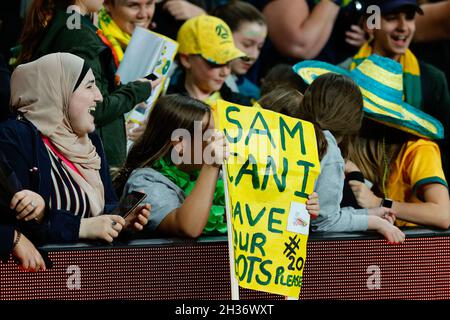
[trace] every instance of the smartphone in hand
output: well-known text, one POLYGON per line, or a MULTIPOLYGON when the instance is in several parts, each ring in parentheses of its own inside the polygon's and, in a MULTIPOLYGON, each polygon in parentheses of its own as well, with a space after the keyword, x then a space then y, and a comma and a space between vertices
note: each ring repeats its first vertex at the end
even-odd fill
POLYGON ((157 80, 158 79, 158 75, 157 77, 154 73, 152 73, 144 77, 147 79, 151 81, 157 80))
POLYGON ((121 216, 125 218, 134 211, 139 204, 146 198, 147 194, 142 192, 134 191, 132 191, 132 192, 128 194, 120 200, 119 206, 112 212, 112 214, 116 214, 121 216))

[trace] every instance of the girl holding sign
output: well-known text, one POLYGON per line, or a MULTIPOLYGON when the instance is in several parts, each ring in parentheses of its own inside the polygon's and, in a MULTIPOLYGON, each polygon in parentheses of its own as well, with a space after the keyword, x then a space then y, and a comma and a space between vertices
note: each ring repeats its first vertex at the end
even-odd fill
POLYGON ((144 202, 152 205, 152 213, 150 217, 148 227, 150 231, 164 235, 196 238, 201 235, 207 225, 209 218, 213 227, 226 233, 226 224, 223 220, 224 214, 224 194, 223 183, 218 182, 220 165, 228 158, 229 153, 227 144, 222 133, 214 132, 209 137, 204 133, 208 129, 213 129, 213 123, 209 106, 198 100, 182 95, 174 94, 159 98, 149 116, 149 121, 144 133, 135 143, 131 149, 124 165, 115 178, 114 183, 118 194, 125 195, 133 191, 143 191, 148 195, 144 202), (205 161, 206 150, 208 150, 214 161, 205 161))
MULTIPOLYGON (((168 236, 177 236, 195 238, 202 234, 222 234, 228 231, 224 220, 225 204, 223 181, 219 177, 220 166, 229 156, 228 144, 222 133, 215 130, 209 106, 198 100, 181 94, 173 94, 160 97, 149 116, 149 121, 144 133, 133 146, 124 165, 115 177, 114 182, 117 193, 125 195, 133 191, 143 191, 148 195, 144 202, 151 204, 152 210, 147 229, 152 233, 168 236)), ((309 197, 307 204, 307 211, 314 216, 319 214, 318 196, 314 194, 309 197)))

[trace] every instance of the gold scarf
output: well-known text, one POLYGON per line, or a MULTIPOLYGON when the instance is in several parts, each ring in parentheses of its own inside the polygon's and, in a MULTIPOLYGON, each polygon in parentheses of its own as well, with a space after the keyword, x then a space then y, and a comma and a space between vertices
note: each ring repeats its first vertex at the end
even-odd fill
POLYGON ((102 31, 104 35, 110 42, 114 51, 116 52, 119 62, 123 59, 124 52, 129 43, 131 39, 131 35, 123 31, 114 21, 103 7, 99 12, 98 17, 99 27, 102 31))

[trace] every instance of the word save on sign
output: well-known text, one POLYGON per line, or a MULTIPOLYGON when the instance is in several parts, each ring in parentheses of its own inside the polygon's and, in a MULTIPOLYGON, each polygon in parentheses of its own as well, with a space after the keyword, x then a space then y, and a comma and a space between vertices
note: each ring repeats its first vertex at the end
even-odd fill
POLYGON ((310 219, 305 207, 305 203, 309 194, 313 192, 314 183, 320 172, 320 168, 315 133, 311 123, 279 114, 259 107, 247 107, 231 104, 220 99, 214 109, 215 126, 223 131, 230 147, 230 157, 226 164, 227 172, 226 176, 229 194, 236 276, 241 287, 293 297, 299 297, 302 280, 302 274, 305 262, 310 219))

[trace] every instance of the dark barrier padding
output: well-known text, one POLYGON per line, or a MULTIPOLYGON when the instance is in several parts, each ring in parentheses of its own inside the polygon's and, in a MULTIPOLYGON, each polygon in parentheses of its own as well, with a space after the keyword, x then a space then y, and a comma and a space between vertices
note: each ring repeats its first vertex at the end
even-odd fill
MULTIPOLYGON (((172 239, 144 239, 134 240, 126 244, 104 245, 81 244, 69 245, 48 245, 41 248, 53 262, 53 268, 45 272, 31 273, 20 271, 12 260, 0 267, 0 299, 66 299, 73 300, 98 299, 231 299, 227 243, 225 237, 209 237, 191 241, 172 239)), ((340 233, 323 235, 315 234, 310 237, 300 299, 450 299, 450 232, 424 229, 406 230, 407 241, 400 245, 389 245, 375 233, 340 233)), ((240 288, 240 299, 283 299, 283 297, 240 288)))

